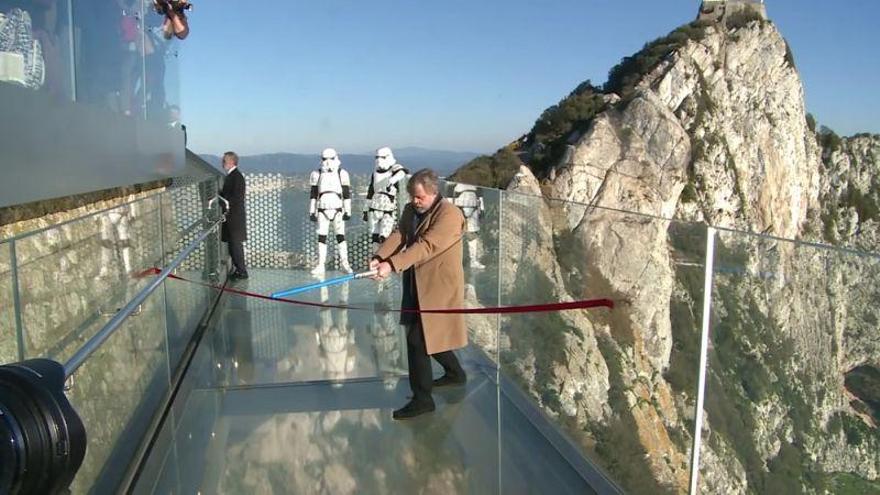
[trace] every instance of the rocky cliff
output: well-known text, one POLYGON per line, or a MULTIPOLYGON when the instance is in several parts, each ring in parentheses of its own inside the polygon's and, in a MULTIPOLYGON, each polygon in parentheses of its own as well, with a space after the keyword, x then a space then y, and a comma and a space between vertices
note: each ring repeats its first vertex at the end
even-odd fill
MULTIPOLYGON (((876 371, 880 364, 880 347, 877 343, 879 258, 784 239, 820 241, 878 251, 878 136, 839 138, 828 130, 816 133, 814 120, 805 111, 803 87, 787 43, 772 22, 747 10, 714 22, 694 22, 651 44, 613 69, 603 89, 585 83, 541 116, 531 132, 485 162, 495 167, 488 177, 512 176, 520 159, 523 163, 509 188, 508 202, 528 202, 526 209, 506 208, 503 232, 514 232, 502 245, 501 276, 510 299, 525 285, 562 298, 596 296, 611 297, 619 303, 611 315, 570 313, 552 322, 508 319, 502 350, 507 368, 625 488, 633 492, 686 493, 695 402, 699 331, 702 311, 706 224, 719 227, 714 258, 712 328, 700 483, 706 493, 880 491, 880 468, 876 371)), ((473 164, 458 174, 480 176, 473 164)))
POLYGON ((819 136, 822 146, 822 180, 820 193, 822 198, 820 222, 814 222, 813 229, 822 228, 822 237, 825 241, 854 247, 861 250, 876 252, 880 249, 880 187, 880 135, 861 134, 848 138, 839 138, 830 129, 823 129, 819 136))

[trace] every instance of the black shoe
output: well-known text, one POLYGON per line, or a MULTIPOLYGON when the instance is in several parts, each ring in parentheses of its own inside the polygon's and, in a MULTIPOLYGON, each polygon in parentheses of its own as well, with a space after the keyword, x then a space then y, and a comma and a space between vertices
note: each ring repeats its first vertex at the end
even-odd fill
POLYGON ((398 420, 409 419, 427 413, 435 411, 435 406, 433 402, 425 403, 411 401, 403 407, 397 410, 393 411, 393 419, 398 420))
POLYGON ((229 277, 230 279, 235 280, 244 279, 248 279, 248 274, 235 271, 229 277))
POLYGON ((463 374, 459 377, 455 377, 445 374, 440 378, 433 380, 433 387, 456 386, 463 385, 467 383, 467 378, 465 374, 463 374))

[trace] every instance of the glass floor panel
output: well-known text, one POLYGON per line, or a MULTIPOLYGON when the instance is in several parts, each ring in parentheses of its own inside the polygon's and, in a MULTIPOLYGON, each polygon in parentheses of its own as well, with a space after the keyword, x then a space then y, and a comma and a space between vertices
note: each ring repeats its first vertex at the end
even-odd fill
MULTIPOLYGON (((473 347, 457 352, 470 378, 466 386, 434 389, 437 411, 406 421, 393 421, 390 413, 407 402, 410 393, 406 373, 405 341, 396 319, 370 311, 320 309, 228 294, 220 303, 214 324, 206 332, 133 489, 135 494, 438 493, 595 493, 581 475, 498 388, 494 364, 473 347)), ((385 297, 396 304, 400 294, 392 287, 377 295, 372 281, 356 281, 345 295, 340 287, 304 294, 296 299, 335 303, 368 304, 385 297)), ((314 279, 295 279, 293 272, 253 271, 250 279, 233 287, 263 294, 314 279)))
POLYGON ((166 457, 158 476, 141 479, 140 493, 222 493, 226 494, 323 493, 593 493, 588 485, 510 403, 501 396, 500 415, 496 384, 476 371, 466 387, 436 390, 437 411, 411 420, 393 421, 390 412, 407 401, 408 385, 403 379, 391 390, 380 380, 365 380, 338 385, 323 383, 193 391, 182 415, 179 428, 165 448, 166 457), (155 482, 152 490, 143 485, 155 482))
MULTIPOLYGON (((398 322, 399 314, 381 309, 399 306, 399 287, 390 283, 380 294, 376 290, 376 282, 369 280, 356 280, 349 283, 290 296, 299 301, 324 304, 354 306, 364 309, 354 310, 309 306, 261 299, 228 293, 218 310, 221 314, 215 329, 202 343, 212 348, 216 357, 220 382, 213 385, 251 385, 376 377, 392 377, 406 374, 405 336, 398 322)), ((232 284, 235 289, 265 295, 291 287, 313 283, 318 281, 306 273, 286 270, 252 270, 250 279, 232 284)), ((328 278, 341 275, 328 273, 328 278)))

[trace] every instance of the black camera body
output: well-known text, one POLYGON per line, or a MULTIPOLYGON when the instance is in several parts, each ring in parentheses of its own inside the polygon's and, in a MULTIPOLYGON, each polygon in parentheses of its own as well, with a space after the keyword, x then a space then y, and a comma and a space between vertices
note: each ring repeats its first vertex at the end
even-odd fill
POLYGON ((0 366, 0 493, 13 495, 36 494, 60 494, 69 492, 69 487, 82 463, 86 449, 86 432, 82 422, 65 395, 63 390, 65 378, 63 366, 57 362, 45 359, 36 359, 0 366))
POLYGON ((164 15, 168 13, 169 9, 178 12, 182 12, 186 10, 190 10, 192 8, 192 4, 183 0, 154 0, 154 7, 157 13, 164 15))

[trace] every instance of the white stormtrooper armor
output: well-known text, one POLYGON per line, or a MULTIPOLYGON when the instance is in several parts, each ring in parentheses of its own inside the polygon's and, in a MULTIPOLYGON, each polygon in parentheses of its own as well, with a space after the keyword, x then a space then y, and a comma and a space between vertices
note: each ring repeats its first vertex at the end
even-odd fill
POLYGON ((470 267, 477 269, 482 269, 486 267, 479 262, 482 253, 481 244, 479 236, 480 226, 480 219, 484 210, 483 198, 479 196, 477 187, 472 185, 458 183, 454 186, 452 202, 460 208, 466 220, 466 230, 469 238, 467 242, 470 261, 470 267))
POLYGON ((100 237, 101 241, 101 266, 98 277, 103 278, 108 277, 118 264, 113 261, 117 254, 121 254, 122 267, 127 275, 132 272, 131 247, 131 218, 135 212, 137 202, 116 208, 102 215, 100 219, 101 225, 100 237))
POLYGON ((405 339, 396 314, 386 309, 376 308, 372 315, 372 321, 368 330, 373 338, 373 346, 378 370, 382 377, 386 388, 391 389, 396 386, 397 378, 406 374, 405 355, 405 339))
MULTIPOLYGON (((355 333, 348 327, 348 310, 339 308, 321 308, 319 311, 316 338, 320 351, 321 366, 322 370, 331 381, 339 382, 347 377, 354 369, 356 361, 355 333)), ((343 305, 348 303, 348 286, 343 284, 339 303, 343 305)), ((326 304, 329 300, 329 292, 327 287, 320 288, 321 301, 326 304)))
POLYGON ((321 153, 321 168, 310 175, 311 195, 309 211, 311 220, 317 222, 318 244, 318 263, 311 273, 316 276, 324 274, 327 255, 327 238, 331 224, 336 237, 341 269, 347 273, 352 272, 348 259, 348 252, 345 237, 345 221, 350 218, 351 211, 350 181, 348 172, 341 168, 341 162, 338 155, 334 149, 328 148, 321 153))
POLYGON ((368 190, 366 207, 363 213, 363 219, 368 223, 371 234, 371 240, 373 244, 380 244, 389 236, 395 225, 398 206, 398 195, 402 180, 408 175, 408 170, 396 161, 390 148, 384 146, 376 151, 375 167, 368 190))

